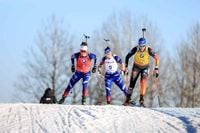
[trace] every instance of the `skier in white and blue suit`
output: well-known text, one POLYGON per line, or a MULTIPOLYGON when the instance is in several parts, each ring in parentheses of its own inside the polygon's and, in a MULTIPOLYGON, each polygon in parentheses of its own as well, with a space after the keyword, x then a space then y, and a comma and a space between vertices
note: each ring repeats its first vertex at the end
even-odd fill
POLYGON ((104 65, 105 67, 105 82, 106 98, 107 104, 110 104, 111 102, 111 98, 110 94, 111 92, 112 82, 114 82, 123 92, 126 97, 127 93, 127 89, 120 75, 120 72, 118 70, 118 62, 121 66, 121 73, 125 74, 124 73, 125 67, 120 57, 116 55, 113 55, 110 48, 108 47, 106 47, 105 50, 105 55, 102 59, 98 68, 99 73, 101 73, 101 66, 104 65))

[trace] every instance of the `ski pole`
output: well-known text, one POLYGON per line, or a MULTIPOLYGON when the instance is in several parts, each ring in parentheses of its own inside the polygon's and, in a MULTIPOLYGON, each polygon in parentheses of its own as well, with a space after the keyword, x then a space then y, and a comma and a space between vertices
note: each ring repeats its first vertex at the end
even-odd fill
POLYGON ((128 88, 129 79, 128 74, 128 72, 125 72, 124 77, 126 87, 128 88))
POLYGON ((159 107, 161 107, 160 100, 159 90, 158 83, 158 78, 156 78, 156 89, 157 93, 155 94, 157 94, 159 107))
POLYGON ((157 98, 158 98, 158 106, 161 107, 160 104, 160 100, 159 89, 157 84, 158 78, 153 78, 153 86, 154 88, 152 89, 155 89, 157 98))

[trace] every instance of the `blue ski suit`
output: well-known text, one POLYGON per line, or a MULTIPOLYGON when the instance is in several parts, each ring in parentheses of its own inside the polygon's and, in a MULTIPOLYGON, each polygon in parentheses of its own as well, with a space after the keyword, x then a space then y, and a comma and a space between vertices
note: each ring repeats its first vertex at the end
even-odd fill
POLYGON ((74 54, 71 57, 71 61, 73 66, 74 65, 74 61, 76 58, 76 70, 71 79, 70 80, 70 81, 67 87, 64 92, 63 96, 65 96, 66 97, 70 91, 79 80, 82 79, 82 85, 83 87, 82 92, 82 96, 85 97, 87 96, 87 92, 88 84, 90 79, 91 71, 90 73, 91 64, 91 60, 94 59, 94 66, 96 66, 96 55, 92 53, 88 53, 87 56, 81 56, 80 52, 78 52, 74 54))
POLYGON ((121 64, 122 64, 122 61, 120 57, 116 55, 113 55, 111 59, 106 58, 106 56, 102 58, 102 61, 100 62, 100 66, 103 65, 105 65, 105 82, 106 98, 107 104, 110 104, 111 99, 111 95, 110 95, 112 87, 112 82, 114 82, 126 96, 127 92, 127 89, 120 75, 120 72, 118 70, 118 63, 121 64))

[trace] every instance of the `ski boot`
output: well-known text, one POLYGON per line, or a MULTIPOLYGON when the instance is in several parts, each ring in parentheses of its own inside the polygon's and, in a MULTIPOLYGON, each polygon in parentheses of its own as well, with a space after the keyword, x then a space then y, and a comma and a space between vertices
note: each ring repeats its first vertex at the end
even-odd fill
POLYGON ((146 107, 144 104, 144 100, 143 95, 140 95, 140 99, 139 102, 141 107, 146 107))
POLYGON ((82 96, 82 105, 86 105, 86 97, 84 96, 82 96))
POLYGON ((125 102, 123 104, 124 106, 128 106, 130 104, 131 100, 130 96, 131 98, 131 95, 129 94, 127 94, 125 102))
POLYGON ((107 101, 107 105, 110 105, 112 103, 109 101, 107 101))
POLYGON ((58 104, 63 104, 64 102, 66 97, 65 96, 61 96, 63 97, 58 101, 58 104))

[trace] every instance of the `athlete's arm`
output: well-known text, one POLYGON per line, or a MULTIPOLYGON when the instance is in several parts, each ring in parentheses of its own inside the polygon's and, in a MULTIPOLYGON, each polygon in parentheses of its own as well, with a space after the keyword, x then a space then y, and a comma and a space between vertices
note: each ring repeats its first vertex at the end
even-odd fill
POLYGON ((95 54, 91 53, 89 55, 90 59, 94 59, 94 66, 93 64, 94 68, 96 66, 97 58, 95 54))
POLYGON ((124 71, 125 70, 125 66, 120 57, 116 55, 114 55, 114 57, 117 63, 119 63, 121 68, 121 71, 124 71))
POLYGON ((158 68, 159 64, 159 58, 157 54, 149 47, 148 48, 149 55, 153 57, 155 61, 155 66, 157 66, 158 68))
POLYGON ((79 52, 77 53, 72 54, 71 58, 71 62, 73 66, 75 62, 75 58, 78 58, 79 52))
POLYGON ((128 66, 129 58, 135 54, 137 50, 137 47, 135 47, 126 55, 125 62, 125 67, 128 68, 128 66))

